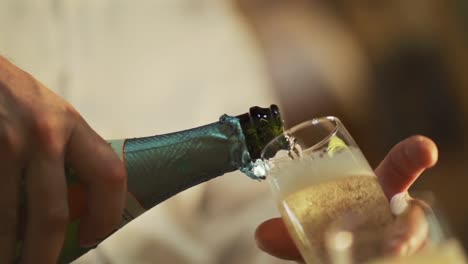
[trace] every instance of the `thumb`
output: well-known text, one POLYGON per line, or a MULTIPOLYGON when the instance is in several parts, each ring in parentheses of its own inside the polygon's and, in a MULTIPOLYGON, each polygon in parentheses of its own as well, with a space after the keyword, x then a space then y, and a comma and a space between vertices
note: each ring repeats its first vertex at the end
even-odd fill
POLYGON ((393 147, 387 155, 386 157, 376 169, 375 172, 388 199, 390 199, 395 194, 407 191, 411 185, 419 176, 424 170, 433 166, 436 164, 438 157, 438 151, 434 142, 430 139, 426 137, 417 135, 408 138, 402 141, 393 147))

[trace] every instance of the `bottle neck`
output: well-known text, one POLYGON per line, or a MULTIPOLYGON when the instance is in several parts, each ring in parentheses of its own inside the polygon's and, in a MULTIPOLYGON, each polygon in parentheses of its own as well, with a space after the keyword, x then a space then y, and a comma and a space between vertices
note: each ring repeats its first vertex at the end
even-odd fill
POLYGON ((128 139, 125 144, 125 160, 128 176, 128 188, 145 208, 149 208, 161 202, 179 192, 198 184, 229 172, 236 170, 240 170, 253 179, 258 179, 262 177, 251 172, 254 167, 253 163, 260 158, 261 151, 270 141, 283 132, 283 124, 277 107, 273 105, 269 108, 252 107, 248 113, 235 117, 223 115, 218 122, 200 127, 168 134, 142 138, 128 139))
POLYGON ((127 171, 127 182, 129 190, 143 206, 147 209, 188 188, 229 172, 240 169, 249 165, 251 159, 245 143, 244 136, 238 118, 225 115, 218 122, 203 126, 173 133, 141 138, 127 139, 125 145, 125 160, 127 171))

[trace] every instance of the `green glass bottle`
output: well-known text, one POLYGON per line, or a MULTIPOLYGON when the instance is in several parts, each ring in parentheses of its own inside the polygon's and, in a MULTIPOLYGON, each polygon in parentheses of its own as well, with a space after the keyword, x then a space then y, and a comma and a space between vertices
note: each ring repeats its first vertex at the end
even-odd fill
MULTIPOLYGON (((232 171, 240 170, 253 179, 262 179, 263 175, 254 174, 255 160, 260 158, 260 152, 268 142, 283 132, 283 122, 277 105, 272 105, 268 108, 254 107, 250 108, 249 112, 238 116, 223 115, 218 122, 187 130, 168 134, 137 138, 107 141, 125 163, 127 171, 127 181, 128 189, 125 208, 122 217, 121 227, 149 209, 182 191, 196 185, 232 171)), ((68 186, 70 215, 71 221, 68 227, 65 242, 58 263, 69 263, 90 250, 90 248, 80 248, 78 241, 78 232, 79 218, 86 209, 86 195, 84 186, 79 181, 72 170, 67 167, 66 171, 68 186)))

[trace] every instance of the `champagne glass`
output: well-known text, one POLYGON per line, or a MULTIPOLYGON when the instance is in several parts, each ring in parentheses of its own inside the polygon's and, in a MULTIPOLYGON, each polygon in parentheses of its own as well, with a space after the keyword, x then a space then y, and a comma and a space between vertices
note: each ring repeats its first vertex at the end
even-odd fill
POLYGON ((306 262, 312 264, 331 263, 326 244, 326 232, 333 221, 341 218, 348 214, 352 214, 358 217, 366 217, 368 224, 374 226, 376 231, 382 233, 385 229, 394 219, 387 200, 375 174, 357 145, 340 120, 335 117, 322 117, 310 120, 293 127, 267 144, 262 153, 262 159, 274 198, 290 234, 306 262))

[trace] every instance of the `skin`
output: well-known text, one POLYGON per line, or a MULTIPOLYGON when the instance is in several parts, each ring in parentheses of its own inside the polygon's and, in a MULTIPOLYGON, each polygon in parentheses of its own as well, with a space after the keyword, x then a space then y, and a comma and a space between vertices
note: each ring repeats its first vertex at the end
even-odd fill
POLYGON ((425 246, 425 242, 429 233, 429 224, 426 219, 426 213, 424 209, 425 207, 419 204, 419 200, 411 199, 409 206, 403 213, 396 218, 395 222, 391 225, 385 238, 387 242, 384 246, 383 253, 390 256, 406 256, 414 254, 425 246))
POLYGON ((0 167, 2 183, 0 187, 0 205, 3 211, 0 221, 0 263, 12 263, 15 256, 16 242, 20 235, 24 240, 20 263, 55 263, 60 251, 64 238, 66 226, 70 216, 68 207, 66 182, 64 174, 64 164, 71 166, 86 186, 88 202, 80 227, 80 240, 82 245, 89 246, 106 236, 118 225, 123 208, 126 185, 126 172, 123 164, 105 141, 91 129, 74 108, 39 82, 4 58, 0 56, 0 167), (24 193, 25 211, 19 212, 21 193, 24 193), (22 185, 25 192, 19 191, 22 185))
MULTIPOLYGON (((436 164, 438 156, 437 148, 434 142, 428 138, 419 135, 407 138, 392 148, 386 157, 375 170, 375 172, 381 184, 388 199, 401 192, 406 192, 411 185, 421 174, 424 170, 433 166, 436 164)), ((289 235, 284 223, 281 218, 274 218, 266 221, 259 225, 256 231, 255 236, 258 247, 267 253, 279 258, 287 260, 292 260, 303 263, 302 257, 289 235)), ((406 226, 404 232, 393 238, 392 243, 388 245, 388 252, 401 255, 410 254, 420 248, 424 242, 427 231, 427 223, 421 221, 422 216, 421 208, 415 207, 415 209, 401 215, 395 223, 395 228, 402 229, 397 226, 406 226)))

